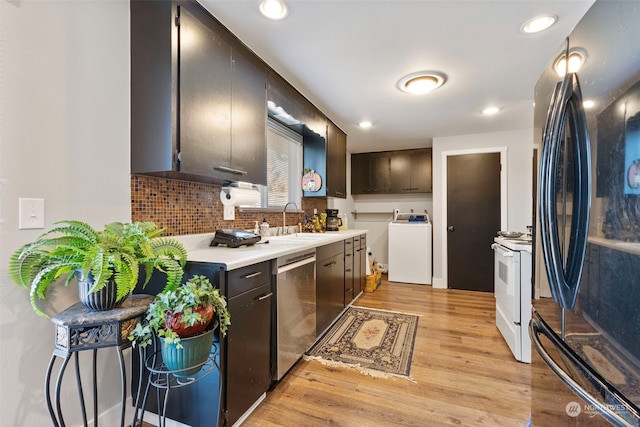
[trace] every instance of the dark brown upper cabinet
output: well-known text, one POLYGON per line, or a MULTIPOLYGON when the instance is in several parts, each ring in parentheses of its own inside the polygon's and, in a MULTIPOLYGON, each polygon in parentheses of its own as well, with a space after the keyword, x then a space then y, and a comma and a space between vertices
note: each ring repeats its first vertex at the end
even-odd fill
POLYGON ((389 152, 372 152, 364 153, 352 154, 351 190, 352 194, 388 194, 391 192, 390 169, 390 157, 389 152))
MULTIPOLYGON (((161 1, 131 0, 130 4, 131 18, 131 172, 220 184, 229 181, 244 181, 267 185, 266 143, 267 100, 273 101, 299 120, 315 135, 306 157, 315 169, 323 172, 323 186, 321 191, 308 195, 346 198, 346 135, 309 101, 244 45, 196 1, 161 1), (321 148, 315 134, 325 140, 321 148)), ((302 133, 302 125, 296 130, 302 133)))
POLYGON ((314 170, 321 175, 323 182, 318 192, 303 191, 304 197, 327 197, 346 198, 346 149, 347 137, 345 133, 332 122, 318 109, 300 93, 280 76, 274 72, 269 72, 268 77, 267 99, 284 110, 300 123, 289 125, 293 130, 303 135, 303 167, 314 170))
POLYGON ((163 2, 131 1, 132 143, 132 172, 215 183, 231 181, 245 181, 266 185, 266 70, 264 64, 196 2, 163 2))
POLYGON ((391 182, 391 193, 397 194, 402 193, 425 193, 432 192, 432 148, 424 148, 426 149, 396 151, 391 153, 390 160, 391 182))
POLYGON ((432 148, 377 152, 352 154, 351 161, 351 193, 355 195, 362 194, 391 194, 414 193, 427 193, 432 192, 432 148))
POLYGON ((327 178, 326 182, 327 190, 327 195, 338 198, 346 198, 346 174, 347 136, 343 131, 329 120, 327 128, 327 148, 326 152, 327 164, 327 178))

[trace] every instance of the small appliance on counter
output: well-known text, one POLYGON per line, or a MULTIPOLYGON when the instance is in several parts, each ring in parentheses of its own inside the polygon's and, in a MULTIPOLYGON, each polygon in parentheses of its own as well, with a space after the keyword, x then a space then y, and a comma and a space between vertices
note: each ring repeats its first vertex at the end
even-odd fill
POLYGON ((260 235, 248 231, 237 229, 220 229, 215 232, 215 235, 210 244, 210 246, 216 247, 219 245, 225 245, 230 248, 236 248, 243 245, 252 245, 260 241, 261 239, 260 235))
POLYGON ((326 219, 326 231, 338 231, 342 225, 342 218, 340 218, 338 212, 340 211, 337 209, 326 209, 325 211, 327 216, 326 219))

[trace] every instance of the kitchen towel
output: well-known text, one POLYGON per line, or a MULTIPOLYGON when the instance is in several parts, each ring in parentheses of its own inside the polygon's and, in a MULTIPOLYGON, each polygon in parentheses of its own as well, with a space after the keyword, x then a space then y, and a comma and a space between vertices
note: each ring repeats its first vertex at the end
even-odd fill
POLYGON ((256 206, 260 199, 260 194, 258 190, 245 188, 230 187, 223 189, 220 193, 220 199, 223 205, 228 206, 256 206))

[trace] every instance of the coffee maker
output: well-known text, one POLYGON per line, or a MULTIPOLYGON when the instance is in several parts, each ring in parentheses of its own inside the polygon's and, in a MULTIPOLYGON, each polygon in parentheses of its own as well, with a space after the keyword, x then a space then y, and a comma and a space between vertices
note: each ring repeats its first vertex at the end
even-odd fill
POLYGON ((326 209, 325 211, 327 216, 326 221, 326 231, 339 231, 339 228, 342 224, 342 219, 338 217, 339 209, 326 209))

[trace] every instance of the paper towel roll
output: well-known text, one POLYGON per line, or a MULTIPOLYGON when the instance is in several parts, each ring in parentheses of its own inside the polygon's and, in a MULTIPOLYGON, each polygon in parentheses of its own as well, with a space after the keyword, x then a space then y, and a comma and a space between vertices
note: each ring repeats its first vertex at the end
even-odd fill
POLYGON ((255 206, 259 202, 260 194, 257 190, 241 188, 232 187, 221 190, 220 199, 223 205, 230 206, 255 206))

